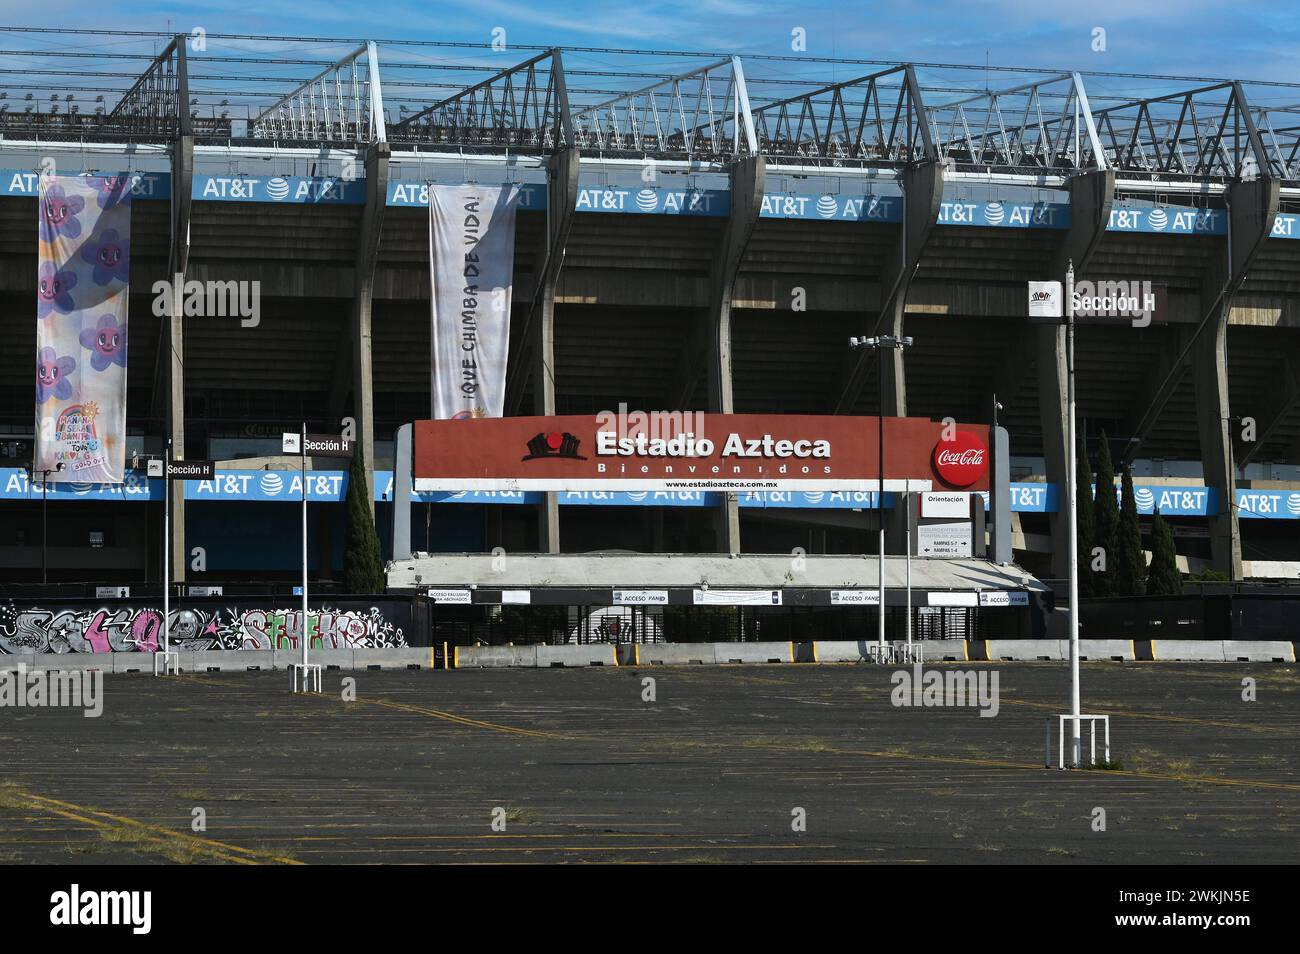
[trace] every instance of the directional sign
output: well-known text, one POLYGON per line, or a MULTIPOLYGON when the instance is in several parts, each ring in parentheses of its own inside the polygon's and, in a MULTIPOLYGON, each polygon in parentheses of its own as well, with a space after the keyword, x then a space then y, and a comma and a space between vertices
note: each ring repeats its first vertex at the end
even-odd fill
POLYGON ((351 457, 353 452, 353 441, 334 435, 307 434, 305 453, 311 456, 336 457, 351 457))
POLYGON ((447 604, 467 605, 473 603, 470 589, 450 589, 428 588, 425 595, 433 602, 447 604))
POLYGON ((215 476, 215 460, 182 460, 166 462, 166 477, 170 480, 212 480, 215 476))

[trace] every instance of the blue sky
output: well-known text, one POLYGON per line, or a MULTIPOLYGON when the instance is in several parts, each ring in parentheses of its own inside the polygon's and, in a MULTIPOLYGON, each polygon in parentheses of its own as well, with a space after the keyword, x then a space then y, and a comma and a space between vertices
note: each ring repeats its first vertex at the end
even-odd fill
MULTIPOLYGON (((1045 0, 984 0, 980 2, 848 2, 765 0, 490 0, 456 3, 367 0, 363 3, 325 4, 290 0, 90 3, 83 0, 50 0, 37 6, 4 0, 3 24, 187 31, 197 26, 213 33, 489 42, 494 28, 505 28, 507 43, 673 50, 715 50, 728 52, 982 64, 1089 70, 1233 77, 1300 83, 1300 20, 1293 3, 1228 4, 1198 0, 1176 3, 1147 0, 1092 0, 1086 3, 1045 0), (806 53, 791 51, 791 33, 798 27, 806 32, 806 53), (1105 29, 1106 51, 1092 51, 1093 29, 1105 29)), ((827 78, 849 78, 852 67, 808 67, 827 78)), ((106 37, 94 43, 111 49, 106 37)))

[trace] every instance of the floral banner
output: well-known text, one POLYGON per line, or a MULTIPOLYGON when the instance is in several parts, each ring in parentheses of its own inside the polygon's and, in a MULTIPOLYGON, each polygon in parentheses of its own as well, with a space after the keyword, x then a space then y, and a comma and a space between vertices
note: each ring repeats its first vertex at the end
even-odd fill
POLYGON ((41 177, 38 222, 38 260, 35 471, 48 472, 50 482, 122 483, 124 474, 131 179, 127 177, 41 177))

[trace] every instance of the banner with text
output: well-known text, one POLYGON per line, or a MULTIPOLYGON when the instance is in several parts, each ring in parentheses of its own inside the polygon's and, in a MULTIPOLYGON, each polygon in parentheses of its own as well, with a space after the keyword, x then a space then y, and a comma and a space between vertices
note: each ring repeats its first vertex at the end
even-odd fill
POLYGON ((39 183, 36 367, 36 422, 34 470, 48 473, 51 482, 122 483, 125 460, 125 420, 127 385, 127 322, 130 256, 131 184, 126 176, 42 176, 39 183))
MULTIPOLYGON (((654 412, 645 426, 628 427, 609 414, 587 416, 517 417, 466 422, 422 421, 415 423, 414 474, 416 491, 620 490, 625 491, 875 490, 879 486, 878 419, 873 417, 790 415, 736 415, 654 412)), ((957 425, 950 435, 944 423, 917 418, 885 418, 886 491, 936 488, 988 489, 987 425, 957 425)))
POLYGON ((430 270, 432 286, 431 312, 433 417, 439 419, 500 418, 503 414, 509 339, 516 214, 519 191, 518 185, 469 185, 432 186, 428 189, 430 270))

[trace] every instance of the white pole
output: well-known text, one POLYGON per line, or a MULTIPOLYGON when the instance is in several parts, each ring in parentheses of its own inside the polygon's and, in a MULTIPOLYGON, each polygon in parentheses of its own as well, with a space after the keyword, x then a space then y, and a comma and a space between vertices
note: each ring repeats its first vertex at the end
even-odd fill
POLYGON ((1077 497, 1078 492, 1074 342, 1074 311, 1073 307, 1074 271, 1071 260, 1067 273, 1065 295, 1067 338, 1067 389, 1068 441, 1067 454, 1069 577, 1069 631, 1070 641, 1072 766, 1078 768, 1081 762, 1080 686, 1079 653, 1079 577, 1078 554, 1077 497))
POLYGON ((906 638, 909 651, 909 659, 913 640, 912 635, 911 564, 910 560, 912 545, 912 508, 909 489, 904 495, 906 510, 906 580, 905 584, 906 594, 906 638))
POLYGON ((163 470, 164 490, 163 553, 162 557, 163 577, 163 626, 164 672, 166 668, 167 652, 169 652, 170 612, 170 561, 171 555, 170 514, 171 480, 168 472, 171 459, 171 439, 167 443, 163 470))
POLYGON ((886 641, 885 561, 884 497, 885 493, 884 388, 884 340, 878 337, 875 341, 878 358, 878 376, 880 385, 879 427, 878 444, 880 481, 878 490, 877 513, 879 524, 879 571, 878 575, 879 597, 879 621, 878 642, 881 662, 884 662, 886 641))
POLYGON ((308 526, 306 470, 306 425, 303 421, 300 442, 301 458, 302 502, 302 612, 301 650, 302 678, 306 687, 308 658, 308 526))

